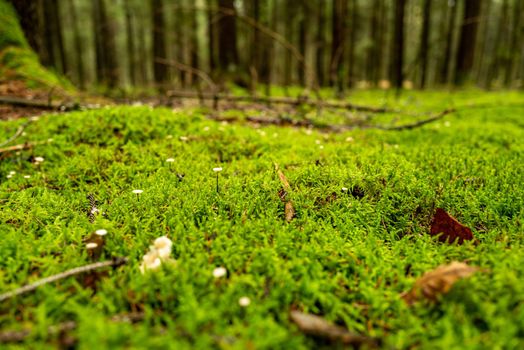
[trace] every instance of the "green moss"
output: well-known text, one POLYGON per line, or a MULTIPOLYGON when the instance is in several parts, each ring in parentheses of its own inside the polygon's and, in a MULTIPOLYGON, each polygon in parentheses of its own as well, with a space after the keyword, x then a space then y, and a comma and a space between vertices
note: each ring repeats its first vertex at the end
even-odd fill
MULTIPOLYGON (((239 125, 214 123, 196 111, 122 107, 46 116, 28 126, 19 142, 54 140, 6 158, 0 164, 0 291, 7 291, 44 276, 89 263, 84 240, 97 228, 109 230, 102 258, 127 255, 131 263, 102 277, 95 292, 84 286, 84 280, 72 278, 40 288, 35 292, 0 304, 0 329, 32 328, 34 332, 22 346, 34 349, 58 344, 46 331, 48 326, 68 320, 77 320, 79 327, 71 333, 83 348, 277 348, 294 349, 317 348, 323 344, 300 333, 287 316, 292 307, 319 314, 352 330, 380 338, 386 348, 521 348, 524 334, 524 237, 521 230, 524 217, 524 174, 520 168, 524 154, 521 94, 409 93, 399 101, 384 98, 382 92, 358 92, 351 97, 365 104, 383 100, 385 104, 414 111, 442 108, 453 103, 460 111, 418 129, 397 132, 358 130, 341 134, 323 134, 302 129, 267 127, 255 129, 239 125), (455 259, 487 269, 459 282, 438 304, 419 303, 409 309, 399 297, 425 272, 455 259), (442 207, 473 229, 477 244, 444 245, 427 234, 433 208, 442 207), (152 274, 141 276, 138 267, 154 238, 167 234, 174 242, 172 257, 178 262, 152 274), (273 165, 278 163, 290 181, 297 217, 287 225, 278 192, 281 187, 273 165), (135 324, 111 322, 111 316, 134 310, 145 310, 145 319, 135 324), (97 196, 99 209, 107 214, 90 223, 87 214, 89 192, 97 196), (211 270, 222 265, 229 271, 227 278, 214 281, 211 270), (365 194, 361 199, 341 192, 341 187, 353 188, 358 185, 365 194), (224 170, 220 174, 220 194, 216 194, 213 167, 220 165, 224 170), (252 304, 244 310, 238 305, 238 298, 249 295, 252 304), (30 162, 32 156, 43 156, 46 160, 38 166, 30 162), (330 201, 321 201, 334 192, 338 195, 330 201), (144 189, 139 199, 131 190, 144 189), (469 108, 472 103, 482 104, 482 108, 469 108), (10 171, 17 173, 7 180, 10 171)), ((14 133, 23 121, 2 123, 0 141, 14 133)))

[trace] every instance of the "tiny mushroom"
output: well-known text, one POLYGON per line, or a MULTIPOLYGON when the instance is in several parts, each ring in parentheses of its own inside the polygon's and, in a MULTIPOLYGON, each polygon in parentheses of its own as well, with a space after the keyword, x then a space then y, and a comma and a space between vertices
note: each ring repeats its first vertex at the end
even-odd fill
POLYGON ((99 236, 103 236, 107 234, 107 230, 103 229, 99 229, 95 231, 95 234, 99 236))
POLYGON ((94 249, 98 247, 98 244, 94 242, 90 242, 86 244, 86 249, 94 249))
POLYGON ((213 170, 216 174, 216 190, 218 194, 219 192, 219 172, 221 172, 223 170, 222 167, 216 167, 214 168, 213 169, 213 170))
POLYGON ((222 267, 218 267, 213 270, 213 277, 217 279, 222 277, 226 276, 227 272, 226 268, 222 267))
POLYGON ((246 296, 239 298, 238 302, 241 307, 246 307, 250 305, 251 301, 249 297, 246 296))

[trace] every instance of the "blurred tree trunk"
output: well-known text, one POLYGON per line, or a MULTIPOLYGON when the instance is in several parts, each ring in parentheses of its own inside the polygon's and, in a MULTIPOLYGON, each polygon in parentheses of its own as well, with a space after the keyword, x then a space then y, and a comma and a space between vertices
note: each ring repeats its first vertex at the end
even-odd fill
MULTIPOLYGON (((190 42, 189 46, 190 50, 190 61, 191 66, 197 69, 200 69, 199 60, 200 62, 199 53, 198 37, 197 28, 198 28, 197 21, 197 11, 189 11, 189 15, 190 27, 189 26, 190 34, 190 42)), ((191 76, 190 83, 193 84, 199 81, 199 79, 196 75, 192 73, 191 76)))
POLYGON ((42 0, 9 0, 15 9, 18 15, 22 29, 29 44, 34 51, 38 53, 42 60, 42 61, 47 63, 47 53, 43 42, 42 33, 44 25, 41 13, 42 9, 43 9, 42 0))
MULTIPOLYGON (((359 17, 358 0, 353 0, 351 10, 352 15, 351 16, 350 32, 349 55, 349 62, 347 71, 348 81, 348 87, 351 88, 355 85, 356 81, 356 76, 355 72, 356 64, 356 57, 355 50, 356 52, 357 34, 359 25, 358 23, 359 17)), ((345 29, 347 33, 347 25, 345 25, 345 29)), ((339 91, 342 92, 342 89, 339 91)), ((347 13, 347 7, 346 10, 347 13)))
POLYGON ((208 21, 208 45, 209 65, 210 71, 214 73, 217 67, 217 60, 216 56, 217 50, 217 36, 218 30, 216 22, 216 18, 221 15, 220 13, 216 14, 214 10, 216 6, 215 0, 207 0, 208 12, 207 11, 208 21))
POLYGON ((489 85, 485 68, 487 59, 487 54, 489 51, 489 46, 488 44, 489 40, 490 28, 489 23, 492 1, 493 0, 484 0, 482 6, 482 21, 481 19, 479 30, 482 36, 479 41, 478 56, 476 63, 476 72, 477 76, 476 79, 478 83, 482 86, 486 87, 489 85))
POLYGON ((326 37, 325 36, 326 27, 325 2, 324 0, 318 0, 317 5, 317 27, 316 44, 315 42, 316 50, 316 78, 318 86, 323 86, 326 84, 325 69, 325 64, 324 57, 326 37))
POLYGON ((43 40, 48 56, 48 61, 43 63, 49 66, 53 66, 57 70, 63 73, 66 73, 67 69, 66 65, 61 22, 59 14, 59 4, 57 0, 48 0, 44 5, 43 9, 44 11, 45 27, 43 40))
MULTIPOLYGON (((329 79, 331 86, 335 86, 338 93, 341 93, 344 89, 344 73, 346 69, 345 62, 345 47, 347 39, 346 35, 347 31, 347 25, 348 5, 347 0, 334 0, 332 11, 332 39, 330 65, 329 70, 330 74, 329 79)), ((350 23, 353 29, 354 23, 350 23)), ((351 65, 354 62, 350 62, 351 65)))
POLYGON ((298 79, 301 86, 306 86, 306 73, 305 69, 306 51, 306 26, 308 23, 308 4, 304 1, 300 1, 300 5, 298 7, 300 12, 297 17, 299 18, 298 35, 298 48, 303 60, 302 62, 297 62, 296 70, 298 79))
POLYGON ((442 84, 447 84, 448 80, 451 69, 451 59, 453 44, 453 34, 455 30, 455 22, 457 6, 454 2, 447 2, 447 9, 448 21, 444 53, 441 64, 440 72, 439 77, 439 82, 442 84))
POLYGON ((404 43, 404 20, 406 0, 395 0, 394 25, 393 35, 391 48, 392 48, 391 54, 390 75, 390 79, 392 84, 399 94, 402 88, 403 78, 403 65, 404 43))
POLYGON ((226 11, 221 13, 217 24, 218 26, 218 57, 219 67, 222 73, 226 72, 231 73, 238 71, 239 57, 237 47, 237 40, 236 17, 235 15, 231 15, 230 12, 236 14, 236 10, 234 4, 234 0, 219 0, 219 9, 226 11))
POLYGON ((494 43, 494 47, 493 51, 494 55, 489 68, 488 75, 488 82, 487 86, 490 87, 494 80, 500 77, 499 76, 500 71, 506 68, 507 62, 507 58, 508 54, 506 45, 508 38, 508 29, 509 24, 508 17, 508 0, 503 0, 498 22, 497 35, 494 43))
POLYGON ((372 12, 370 16, 370 45, 367 52, 366 68, 366 78, 375 86, 377 85, 379 78, 379 74, 381 63, 381 51, 383 43, 381 43, 382 28, 381 27, 383 18, 382 17, 383 0, 373 0, 372 7, 372 12))
MULTIPOLYGON (((253 44, 250 48, 251 54, 249 66, 250 78, 250 87, 251 93, 256 94, 257 85, 260 78, 260 54, 261 50, 260 39, 260 32, 258 28, 254 27, 252 29, 252 37, 251 39, 253 44)), ((251 3, 251 15, 253 19, 256 23, 260 22, 260 0, 252 0, 251 3)))
POLYGON ((109 19, 107 13, 107 9, 104 0, 93 0, 93 6, 94 30, 97 81, 102 84, 106 85, 110 88, 115 88, 118 84, 118 66, 116 58, 115 32, 113 25, 109 19))
POLYGON ((508 63, 506 68, 505 77, 505 87, 511 87, 512 83, 515 78, 515 66, 518 61, 519 53, 519 42, 522 43, 523 39, 521 36, 519 25, 522 25, 524 29, 524 23, 521 22, 524 20, 521 16, 524 6, 524 2, 519 0, 515 1, 515 8, 513 12, 513 18, 511 32, 511 36, 509 44, 509 52, 508 63))
POLYGON ((481 6, 481 0, 464 0, 464 12, 456 61, 455 74, 455 84, 460 86, 467 82, 470 78, 475 56, 475 49, 477 32, 481 6))
MULTIPOLYGON (((282 0, 285 1, 285 14, 284 18, 288 18, 285 24, 285 37, 289 42, 293 43, 293 29, 294 23, 293 19, 295 18, 295 13, 293 5, 292 0, 282 0)), ((285 50, 284 57, 284 86, 287 87, 291 85, 293 81, 292 66, 292 54, 289 50, 285 50)))
POLYGON ((430 47, 429 46, 430 29, 431 15, 431 0, 424 0, 423 11, 423 19, 419 53, 421 61, 421 68, 420 88, 424 89, 426 85, 426 79, 428 67, 428 60, 430 47))
POLYGON ((165 24, 163 2, 162 0, 153 0, 151 4, 152 31, 153 53, 153 75, 154 81, 158 88, 161 90, 165 89, 165 84, 167 81, 167 64, 157 61, 157 59, 167 59, 166 50, 166 44, 165 35, 166 29, 165 24))
POLYGON ((131 6, 130 1, 126 1, 124 4, 125 28, 126 30, 126 45, 128 60, 128 73, 131 85, 136 86, 138 82, 138 71, 136 47, 134 30, 133 13, 131 6))
POLYGON ((76 8, 73 0, 68 0, 68 11, 72 21, 73 25, 73 36, 74 48, 73 53, 74 57, 74 61, 76 64, 76 68, 77 82, 81 89, 85 88, 85 67, 82 46, 82 40, 80 34, 80 30, 78 22, 78 18, 76 8))

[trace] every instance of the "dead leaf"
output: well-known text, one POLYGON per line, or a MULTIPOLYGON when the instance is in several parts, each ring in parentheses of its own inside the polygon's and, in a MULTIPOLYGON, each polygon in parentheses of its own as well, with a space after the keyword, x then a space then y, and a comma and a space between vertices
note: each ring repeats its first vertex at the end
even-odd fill
POLYGON ((282 185, 282 188, 278 192, 279 197, 282 202, 284 202, 284 210, 285 218, 286 222, 290 222, 295 216, 295 210, 291 201, 287 199, 288 192, 292 189, 287 179, 283 173, 279 168, 278 164, 275 163, 275 168, 277 172, 280 181, 282 185))
POLYGON ((415 284, 409 292, 403 293, 402 297, 407 304, 411 305, 415 302, 423 298, 427 299, 435 302, 438 296, 449 292, 454 283, 461 279, 468 277, 475 273, 479 268, 470 266, 462 262, 453 261, 448 265, 442 265, 431 271, 427 272, 415 282, 415 284))
POLYGON ((285 191, 290 191, 291 188, 289 183, 286 177, 283 173, 279 168, 278 164, 275 164, 275 168, 276 170, 281 183, 282 183, 283 187, 285 191))
POLYGON ((464 240, 473 240, 473 235, 471 229, 463 225, 441 208, 437 208, 431 224, 430 235, 434 236, 439 235, 438 239, 442 242, 447 242, 452 243, 456 241, 458 244, 462 244, 464 240))
POLYGON ((289 222, 294 218, 295 214, 295 210, 293 206, 291 201, 287 201, 285 204, 285 219, 288 223, 289 222))
POLYGON ((333 342, 338 342, 347 345, 352 345, 356 347, 366 344, 371 348, 377 347, 376 342, 371 338, 349 332, 348 330, 340 326, 335 325, 320 316, 304 313, 293 309, 290 313, 290 318, 298 327, 305 334, 327 339, 333 342))

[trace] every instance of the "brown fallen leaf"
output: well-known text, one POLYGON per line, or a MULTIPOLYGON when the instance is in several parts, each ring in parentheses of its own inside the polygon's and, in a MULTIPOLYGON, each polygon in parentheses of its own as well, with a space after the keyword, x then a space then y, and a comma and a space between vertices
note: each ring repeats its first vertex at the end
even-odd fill
POLYGON ((480 269, 479 268, 470 266, 462 262, 453 261, 448 265, 442 265, 431 271, 427 272, 417 280, 411 290, 408 292, 403 293, 402 297, 407 304, 411 305, 415 302, 423 298, 432 301, 436 301, 438 296, 448 292, 456 281, 470 276, 480 269))
POLYGON ((291 201, 287 198, 288 192, 292 189, 286 177, 283 173, 279 168, 278 164, 275 163, 275 169, 282 185, 282 188, 278 192, 279 197, 284 204, 284 210, 285 218, 286 222, 290 222, 294 218, 295 214, 295 210, 291 201))
POLYGON ((293 206, 291 201, 287 201, 285 204, 284 210, 285 214, 285 219, 288 223, 289 222, 294 218, 295 214, 295 210, 293 206))
POLYGON ((471 229, 463 225, 441 208, 437 208, 435 213, 431 224, 430 235, 434 236, 439 235, 438 239, 442 242, 447 242, 452 243, 456 241, 458 244, 462 244, 464 240, 473 240, 473 235, 471 229))
POLYGON ((371 338, 350 332, 346 329, 340 326, 335 325, 320 316, 304 313, 297 310, 292 310, 290 313, 290 318, 298 327, 305 334, 330 340, 333 342, 338 342, 347 345, 352 345, 356 347, 363 345, 368 345, 369 348, 377 348, 377 342, 371 338))

